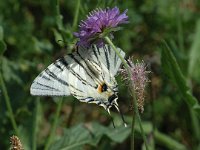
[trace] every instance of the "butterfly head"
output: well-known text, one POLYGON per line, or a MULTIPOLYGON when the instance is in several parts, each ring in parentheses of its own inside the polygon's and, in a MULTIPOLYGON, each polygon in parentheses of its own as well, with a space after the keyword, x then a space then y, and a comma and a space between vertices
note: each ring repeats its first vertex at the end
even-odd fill
POLYGON ((117 93, 118 95, 118 90, 117 85, 113 86, 112 85, 107 83, 102 83, 104 84, 99 85, 97 89, 98 93, 102 96, 102 101, 100 102, 100 106, 103 106, 105 110, 109 112, 109 109, 113 106, 117 108, 118 110, 118 105, 117 101, 118 97, 117 93))
MULTIPOLYGON (((118 101, 118 91, 117 84, 114 85, 116 86, 112 86, 105 83, 104 83, 100 85, 99 85, 97 89, 100 94, 101 92, 101 95, 104 95, 104 98, 108 99, 104 101, 101 101, 100 106, 104 107, 104 108, 111 116, 110 112, 110 108, 114 106, 117 110, 121 116, 123 122, 125 127, 127 126, 122 113, 121 112, 118 106, 117 99, 118 101)), ((113 125, 114 127, 114 123, 113 121, 113 125)))

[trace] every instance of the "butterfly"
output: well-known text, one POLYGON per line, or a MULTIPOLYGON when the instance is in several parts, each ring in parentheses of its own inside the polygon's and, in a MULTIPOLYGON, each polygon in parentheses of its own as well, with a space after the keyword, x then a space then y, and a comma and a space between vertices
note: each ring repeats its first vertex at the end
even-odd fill
MULTIPOLYGON (((110 115, 110 108, 113 106, 121 113, 118 107, 117 98, 118 100, 118 85, 116 81, 115 77, 119 69, 121 64, 121 60, 111 46, 105 45, 100 48, 95 45, 92 45, 91 48, 77 47, 76 51, 61 58, 57 60, 49 66, 36 77, 31 86, 30 91, 31 95, 44 96, 65 96, 72 95, 80 101, 88 103, 94 103, 104 108, 110 115)), ((122 57, 125 57, 125 53, 119 48, 116 48, 122 57)), ((125 122, 122 116, 124 124, 125 122)))

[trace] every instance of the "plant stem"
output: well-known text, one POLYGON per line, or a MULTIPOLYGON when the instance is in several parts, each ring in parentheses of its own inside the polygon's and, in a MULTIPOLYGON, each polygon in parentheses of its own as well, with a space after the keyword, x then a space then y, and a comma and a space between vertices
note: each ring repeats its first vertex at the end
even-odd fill
POLYGON ((63 25, 62 18, 63 18, 61 14, 60 15, 60 11, 59 0, 55 0, 56 6, 55 10, 56 8, 56 20, 57 26, 60 31, 62 31, 63 27, 63 25))
POLYGON ((66 44, 67 43, 66 38, 66 34, 65 29, 63 23, 63 17, 60 13, 60 9, 59 0, 55 0, 56 6, 55 4, 56 8, 55 7, 56 11, 56 24, 59 31, 62 37, 64 43, 66 44))
POLYGON ((35 102, 35 107, 36 105, 34 113, 33 130, 32 141, 32 150, 36 150, 37 148, 37 143, 36 139, 38 127, 38 117, 39 113, 38 115, 39 111, 40 99, 38 96, 35 102))
POLYGON ((132 122, 131 135, 131 150, 134 150, 134 140, 135 126, 135 114, 133 110, 132 122))
POLYGON ((3 79, 2 73, 0 70, 0 84, 2 89, 2 93, 3 93, 5 99, 6 105, 8 112, 10 120, 16 135, 19 136, 19 133, 16 122, 14 118, 13 110, 12 109, 9 96, 8 95, 6 87, 3 79))
POLYGON ((175 16, 177 16, 177 33, 178 31, 177 35, 178 33, 178 38, 179 50, 183 52, 184 55, 185 53, 184 44, 184 40, 183 35, 184 37, 183 32, 183 27, 182 20, 181 11, 179 6, 180 4, 179 5, 179 1, 180 0, 176 1, 177 8, 177 12, 175 13, 179 14, 175 16))
POLYGON ((67 127, 69 128, 71 124, 75 110, 76 104, 76 100, 73 100, 72 103, 72 107, 71 111, 67 120, 67 127))
POLYGON ((53 139, 53 137, 55 133, 56 128, 58 123, 59 113, 60 115, 61 107, 63 102, 63 98, 60 100, 59 101, 57 105, 56 112, 54 120, 50 133, 48 140, 45 146, 45 150, 48 150, 53 139))
POLYGON ((74 32, 77 26, 79 13, 80 4, 80 0, 77 0, 76 5, 75 13, 72 27, 73 29, 74 32))
MULTIPOLYGON (((138 120, 142 136, 145 144, 146 150, 148 150, 148 147, 147 142, 144 131, 142 125, 141 120, 138 109, 136 98, 135 92, 132 88, 132 92, 131 90, 132 94, 134 107, 134 110, 136 114, 136 116, 138 120)), ((131 73, 129 69, 129 66, 123 57, 122 57, 117 49, 112 42, 109 37, 106 36, 105 39, 108 44, 114 49, 116 53, 119 57, 124 65, 124 66, 126 69, 128 73, 129 78, 131 78, 131 73)), ((132 129, 133 134, 132 132, 133 135, 134 133, 134 129, 132 129)), ((134 123, 135 123, 135 121, 131 122, 134 123)), ((134 116, 133 120, 135 118, 134 116)), ((134 127, 134 125, 131 126, 134 127)))

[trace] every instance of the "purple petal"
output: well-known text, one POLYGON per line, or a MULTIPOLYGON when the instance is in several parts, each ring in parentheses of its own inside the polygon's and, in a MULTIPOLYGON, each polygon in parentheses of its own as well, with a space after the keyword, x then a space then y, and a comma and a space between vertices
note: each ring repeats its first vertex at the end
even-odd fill
MULTIPOLYGON (((97 36, 96 35, 101 33, 107 28, 114 28, 121 24, 127 23, 128 21, 128 17, 126 14, 128 10, 125 10, 121 15, 118 7, 115 7, 111 9, 109 8, 103 10, 101 9, 97 9, 91 12, 85 21, 82 21, 80 25, 80 30, 79 32, 75 32, 74 35, 75 37, 79 38, 79 42, 78 40, 77 45, 88 46, 90 46, 91 42, 91 39, 95 39, 93 38, 97 36)), ((98 39, 96 42, 97 45, 101 46, 103 43, 103 39, 98 39)))

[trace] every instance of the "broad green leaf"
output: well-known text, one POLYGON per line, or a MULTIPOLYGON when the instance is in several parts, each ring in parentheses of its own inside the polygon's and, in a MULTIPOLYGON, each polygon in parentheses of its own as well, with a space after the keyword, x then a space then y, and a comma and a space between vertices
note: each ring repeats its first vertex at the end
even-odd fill
MULTIPOLYGON (((122 142, 129 136, 131 132, 131 128, 130 126, 126 127, 123 126, 115 128, 111 127, 105 127, 97 123, 91 123, 87 124, 80 124, 71 128, 65 130, 63 137, 54 143, 52 145, 50 149, 51 150, 78 150, 80 149, 86 144, 97 146, 100 140, 102 139, 106 136, 113 141, 117 143, 121 143, 122 142)), ((185 146, 172 138, 156 130, 154 133, 156 143, 158 143, 170 149, 186 150, 185 146)), ((152 134, 153 128, 152 124, 148 122, 144 122, 142 126, 146 135, 148 135, 152 134)), ((136 125, 136 132, 140 133, 140 129, 137 123, 136 125)))
POLYGON ((128 126, 127 128, 123 127, 119 127, 115 128, 111 127, 107 128, 97 123, 93 123, 89 124, 81 124, 74 127, 65 131, 64 135, 61 139, 54 143, 50 149, 51 150, 58 150, 56 149, 63 150, 69 150, 73 149, 73 150, 81 147, 86 144, 96 146, 103 137, 103 136, 107 136, 108 137, 113 141, 118 143, 123 141, 129 136, 130 132, 130 128, 128 126))
POLYGON ((185 78, 182 73, 178 64, 175 57, 174 57, 173 53, 172 53, 166 43, 162 48, 162 54, 161 58, 162 64, 163 69, 167 75, 171 78, 171 80, 175 83, 183 97, 188 105, 194 110, 200 114, 200 105, 198 103, 197 99, 191 94, 190 90, 187 85, 186 82, 185 78))
POLYGON ((83 146, 83 145, 91 143, 91 141, 95 138, 99 138, 97 137, 96 137, 92 130, 93 130, 93 128, 87 127, 83 124, 79 124, 79 125, 65 131, 64 135, 61 139, 54 143, 50 149, 51 150, 71 150, 76 149, 83 146))
POLYGON ((193 39, 193 42, 190 50, 189 57, 189 69, 188 67, 189 76, 193 78, 199 82, 200 82, 200 71, 199 67, 200 63, 200 52, 199 54, 200 48, 200 18, 197 22, 196 26, 195 35, 193 39))
POLYGON ((127 127, 122 126, 115 128, 111 127, 109 130, 108 128, 106 133, 105 133, 112 141, 120 143, 124 141, 129 135, 131 130, 129 125, 128 127, 127 127))

